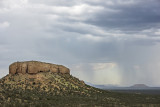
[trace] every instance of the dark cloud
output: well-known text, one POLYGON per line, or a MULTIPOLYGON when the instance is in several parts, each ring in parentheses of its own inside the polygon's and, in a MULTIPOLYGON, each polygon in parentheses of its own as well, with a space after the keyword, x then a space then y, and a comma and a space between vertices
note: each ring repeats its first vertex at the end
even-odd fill
POLYGON ((127 30, 131 31, 136 30, 142 30, 151 28, 155 27, 155 28, 159 27, 160 23, 160 15, 158 11, 159 9, 160 11, 160 4, 158 0, 150 0, 144 1, 140 0, 139 2, 127 5, 115 5, 111 6, 105 5, 103 3, 104 8, 107 8, 102 11, 98 13, 94 16, 93 20, 90 20, 86 21, 86 22, 103 27, 112 29, 127 30), (110 9, 110 11, 107 10, 110 9))

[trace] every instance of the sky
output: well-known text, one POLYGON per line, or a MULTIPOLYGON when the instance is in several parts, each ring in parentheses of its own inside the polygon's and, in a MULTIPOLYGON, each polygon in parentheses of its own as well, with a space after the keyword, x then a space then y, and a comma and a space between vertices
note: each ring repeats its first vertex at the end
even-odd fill
POLYGON ((63 65, 67 66, 71 70, 71 74, 77 77, 81 80, 95 84, 110 84, 124 86, 130 86, 139 83, 151 86, 160 86, 160 28, 160 0, 69 0, 13 0, 0 0, 0 78, 8 74, 8 66, 12 63, 18 61, 28 61, 33 60, 63 65))

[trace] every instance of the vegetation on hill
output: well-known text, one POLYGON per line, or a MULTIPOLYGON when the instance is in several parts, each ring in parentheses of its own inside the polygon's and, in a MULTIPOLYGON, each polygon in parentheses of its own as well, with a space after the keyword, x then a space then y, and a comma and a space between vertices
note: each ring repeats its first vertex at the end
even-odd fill
POLYGON ((114 106, 120 107, 131 106, 160 106, 160 96, 147 95, 131 94, 119 93, 108 91, 101 90, 87 85, 82 81, 81 81, 77 78, 74 77, 69 74, 65 74, 48 72, 40 72, 42 73, 34 74, 35 75, 27 74, 23 75, 25 74, 8 75, 1 79, 0 82, 0 106, 9 107, 16 107, 29 106, 38 107, 51 106, 55 107, 60 106, 69 106, 67 107, 84 106, 88 107, 99 106, 111 107, 114 106))

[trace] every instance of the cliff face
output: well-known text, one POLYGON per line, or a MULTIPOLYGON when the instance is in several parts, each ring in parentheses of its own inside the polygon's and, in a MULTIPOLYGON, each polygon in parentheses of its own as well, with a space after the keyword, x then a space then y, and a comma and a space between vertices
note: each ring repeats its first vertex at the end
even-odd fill
POLYGON ((70 72, 69 68, 66 67, 62 65, 58 65, 54 64, 41 62, 35 61, 28 61, 24 62, 16 62, 10 65, 9 68, 9 74, 15 74, 19 73, 26 74, 36 74, 40 72, 48 72, 59 73, 66 74, 70 74, 70 72))

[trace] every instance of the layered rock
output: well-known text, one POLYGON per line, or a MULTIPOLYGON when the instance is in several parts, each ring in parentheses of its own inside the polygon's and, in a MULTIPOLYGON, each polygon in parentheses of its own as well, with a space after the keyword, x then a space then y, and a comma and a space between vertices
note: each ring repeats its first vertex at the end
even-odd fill
POLYGON ((67 74, 65 73, 70 74, 70 70, 66 67, 62 65, 58 65, 54 64, 41 62, 37 61, 27 61, 25 62, 16 62, 10 65, 9 68, 9 73, 11 74, 15 74, 19 73, 26 74, 26 73, 31 74, 36 74, 40 72, 51 72, 58 73, 67 74))

